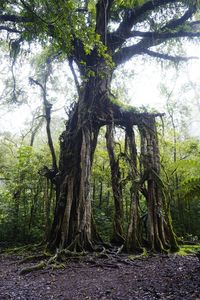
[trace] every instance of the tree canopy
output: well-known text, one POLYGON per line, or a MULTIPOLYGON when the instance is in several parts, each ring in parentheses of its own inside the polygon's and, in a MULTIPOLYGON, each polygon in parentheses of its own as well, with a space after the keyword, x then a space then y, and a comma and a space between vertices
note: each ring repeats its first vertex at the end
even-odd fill
POLYGON ((99 56, 107 60, 113 67, 123 63, 135 55, 146 55, 175 61, 188 59, 183 57, 174 55, 163 51, 158 51, 158 46, 163 43, 178 39, 193 38, 200 36, 198 15, 199 9, 199 2, 194 0, 190 1, 159 0, 153 1, 115 1, 111 0, 93 1, 53 1, 28 1, 19 0, 15 1, 2 1, 0 9, 0 30, 5 32, 2 37, 7 38, 10 43, 11 55, 15 57, 18 53, 24 42, 38 42, 45 47, 50 47, 54 57, 64 56, 71 60, 75 61, 79 68, 85 75, 88 70, 92 70, 96 63, 99 56))

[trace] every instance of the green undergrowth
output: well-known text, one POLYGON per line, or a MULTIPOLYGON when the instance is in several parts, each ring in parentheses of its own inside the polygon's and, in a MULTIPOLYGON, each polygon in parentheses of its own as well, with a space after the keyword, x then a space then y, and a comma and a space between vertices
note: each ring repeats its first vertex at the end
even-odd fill
POLYGON ((200 254, 200 244, 196 244, 198 245, 183 245, 181 246, 179 251, 176 253, 181 256, 185 256, 191 254, 200 254))

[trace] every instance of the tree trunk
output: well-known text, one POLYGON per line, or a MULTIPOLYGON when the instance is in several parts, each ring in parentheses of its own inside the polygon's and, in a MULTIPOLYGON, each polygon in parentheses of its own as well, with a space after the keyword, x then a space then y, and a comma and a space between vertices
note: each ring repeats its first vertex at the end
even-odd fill
POLYGON ((90 79, 83 90, 78 104, 72 110, 67 123, 66 128, 60 138, 61 151, 60 154, 59 173, 56 177, 56 181, 59 188, 59 195, 57 195, 57 203, 49 243, 49 248, 64 247, 74 251, 91 250, 93 247, 93 239, 97 236, 96 231, 93 227, 91 207, 90 188, 91 171, 93 156, 96 146, 99 129, 99 125, 93 120, 95 108, 96 98, 95 99, 97 89, 93 85, 95 79, 90 79))
POLYGON ((139 184, 136 180, 138 175, 137 172, 137 152, 134 132, 132 128, 127 127, 126 130, 126 136, 128 147, 129 152, 130 168, 130 175, 132 183, 132 185, 130 189, 131 195, 130 221, 128 228, 127 238, 126 242, 126 246, 128 251, 141 251, 141 243, 140 224, 138 207, 139 205, 139 184))
POLYGON ((169 222, 169 214, 166 215, 164 208, 164 196, 162 191, 163 187, 163 184, 160 178, 160 159, 158 145, 157 135, 156 130, 155 120, 153 117, 148 123, 143 125, 139 127, 142 138, 141 139, 141 154, 143 167, 143 171, 147 179, 147 202, 148 218, 147 222, 148 232, 148 241, 152 250, 155 251, 163 251, 174 246, 175 238, 172 228, 171 224, 169 222))
POLYGON ((48 240, 50 234, 51 226, 51 222, 50 215, 52 203, 53 193, 53 186, 51 181, 47 178, 44 179, 46 179, 45 182, 44 199, 44 207, 45 225, 45 240, 48 240))
POLYGON ((100 182, 99 197, 99 201, 98 208, 101 209, 102 208, 102 204, 103 192, 103 183, 101 180, 100 182))
POLYGON ((74 250, 79 250, 91 248, 91 211, 90 190, 91 160, 91 154, 92 134, 89 128, 86 126, 80 129, 75 129, 73 134, 69 127, 69 131, 65 133, 65 137, 61 147, 62 155, 60 163, 61 171, 59 176, 60 186, 60 194, 56 209, 54 222, 52 230, 52 237, 50 242, 52 246, 68 247, 74 250))
MULTIPOLYGON (((140 186, 147 180, 147 184, 148 228, 149 243, 152 250, 163 251, 173 239, 166 239, 166 231, 164 227, 164 220, 162 196, 159 180, 160 165, 156 134, 155 119, 157 114, 153 115, 146 113, 140 114, 123 109, 109 100, 109 91, 108 86, 111 82, 103 77, 94 76, 88 79, 84 86, 79 90, 81 91, 79 102, 74 107, 69 115, 69 119, 66 125, 66 129, 60 137, 60 145, 61 149, 60 154, 59 170, 54 179, 56 186, 56 205, 54 219, 48 244, 50 249, 54 249, 58 247, 65 248, 75 251, 92 250, 95 243, 101 241, 96 230, 92 215, 90 193, 91 171, 93 156, 96 147, 99 128, 107 124, 107 146, 110 160, 112 185, 115 209, 114 222, 114 229, 112 241, 118 244, 124 243, 123 228, 122 192, 119 163, 114 154, 112 131, 113 126, 120 126, 124 128, 131 128, 135 125, 139 127, 141 138, 141 175, 140 186)), ((131 223, 129 226, 128 240, 127 245, 129 249, 140 249, 139 223, 138 208, 138 188, 133 180, 131 192, 132 196, 132 208, 131 223)), ((136 174, 136 149, 134 143, 134 137, 129 134, 130 144, 130 152, 132 163, 132 167, 133 178, 136 174)), ((170 233, 173 234, 166 219, 165 225, 170 233)))
POLYGON ((113 194, 115 211, 114 213, 113 228, 113 236, 111 240, 111 242, 115 244, 119 244, 119 245, 124 243, 123 230, 123 218, 122 197, 122 191, 121 178, 119 165, 119 161, 115 156, 113 142, 114 144, 113 137, 113 130, 111 125, 107 127, 106 137, 106 141, 110 162, 111 174, 111 178, 113 194))

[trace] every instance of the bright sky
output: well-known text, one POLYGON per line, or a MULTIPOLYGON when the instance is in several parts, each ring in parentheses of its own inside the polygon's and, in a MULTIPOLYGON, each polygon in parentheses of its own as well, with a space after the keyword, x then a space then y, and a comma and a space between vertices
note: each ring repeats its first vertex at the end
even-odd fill
MULTIPOLYGON (((176 70, 172 68, 165 70, 163 64, 163 70, 161 65, 152 60, 149 62, 144 62, 142 58, 137 58, 130 61, 123 67, 125 75, 116 78, 120 86, 123 80, 126 89, 128 97, 131 100, 130 105, 137 106, 148 105, 158 110, 162 111, 165 103, 165 98, 160 93, 160 84, 165 83, 170 87, 174 86, 174 81, 176 76, 176 82, 174 95, 176 98, 176 91, 180 89, 182 85, 188 81, 188 77, 195 82, 200 82, 200 60, 192 60, 188 63, 184 63, 176 75, 176 70), (130 74, 134 72, 134 76, 130 74)), ((21 76, 23 77, 28 87, 29 96, 33 98, 31 102, 31 106, 23 105, 9 112, 0 110, 0 133, 6 131, 19 132, 23 130, 25 122, 30 121, 31 111, 41 104, 40 93, 28 84, 28 72, 30 71, 28 67, 23 67, 21 76)), ((58 84, 60 89, 59 93, 51 91, 51 95, 55 100, 54 109, 58 109, 57 114, 61 114, 64 116, 63 110, 59 109, 65 105, 65 100, 73 97, 74 92, 71 84, 64 85, 68 79, 66 74, 69 73, 71 77, 71 74, 66 64, 64 70, 58 70, 59 74, 59 79, 58 84)), ((187 50, 187 56, 197 56, 200 52, 200 46, 190 46, 187 50)), ((198 129, 199 126, 198 122, 193 122, 193 131, 198 129)), ((0 80, 0 94, 3 89, 3 84, 0 80)), ((200 134, 200 129, 197 133, 198 137, 200 134)), ((197 114, 194 118, 200 118, 197 114)))

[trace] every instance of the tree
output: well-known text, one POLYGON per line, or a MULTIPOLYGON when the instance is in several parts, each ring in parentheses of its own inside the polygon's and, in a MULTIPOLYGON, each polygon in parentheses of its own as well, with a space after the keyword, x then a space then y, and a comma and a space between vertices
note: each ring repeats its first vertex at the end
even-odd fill
MULTIPOLYGON (((155 119, 159 114, 139 113, 133 110, 124 108, 112 101, 113 97, 110 88, 113 71, 121 64, 138 55, 146 55, 176 62, 187 60, 188 58, 168 54, 151 49, 172 40, 199 37, 199 21, 194 19, 199 7, 198 1, 176 1, 172 0, 138 1, 103 0, 93 1, 53 1, 16 0, 1 2, 0 29, 8 33, 10 43, 11 55, 14 60, 25 42, 37 41, 44 47, 49 47, 49 58, 54 59, 68 59, 77 87, 79 98, 71 111, 66 127, 60 138, 60 156, 59 169, 54 178, 57 191, 57 203, 49 243, 49 248, 64 247, 73 250, 92 249, 98 238, 93 222, 90 195, 90 185, 91 169, 99 131, 103 125, 122 126, 126 132, 131 132, 133 126, 138 126, 141 137, 141 175, 139 188, 145 195, 148 205, 148 240, 150 248, 161 251, 166 248, 176 248, 176 244, 171 227, 164 215, 163 208, 162 191, 159 179, 160 166, 156 132, 155 119), (78 68, 81 80, 81 86, 74 69, 74 63, 78 68)), ((136 234, 129 230, 129 241, 135 242, 139 237, 130 238, 130 234, 136 234)), ((138 248, 137 244, 127 248, 138 248)), ((128 136, 130 141, 134 135, 132 134, 128 136)))

